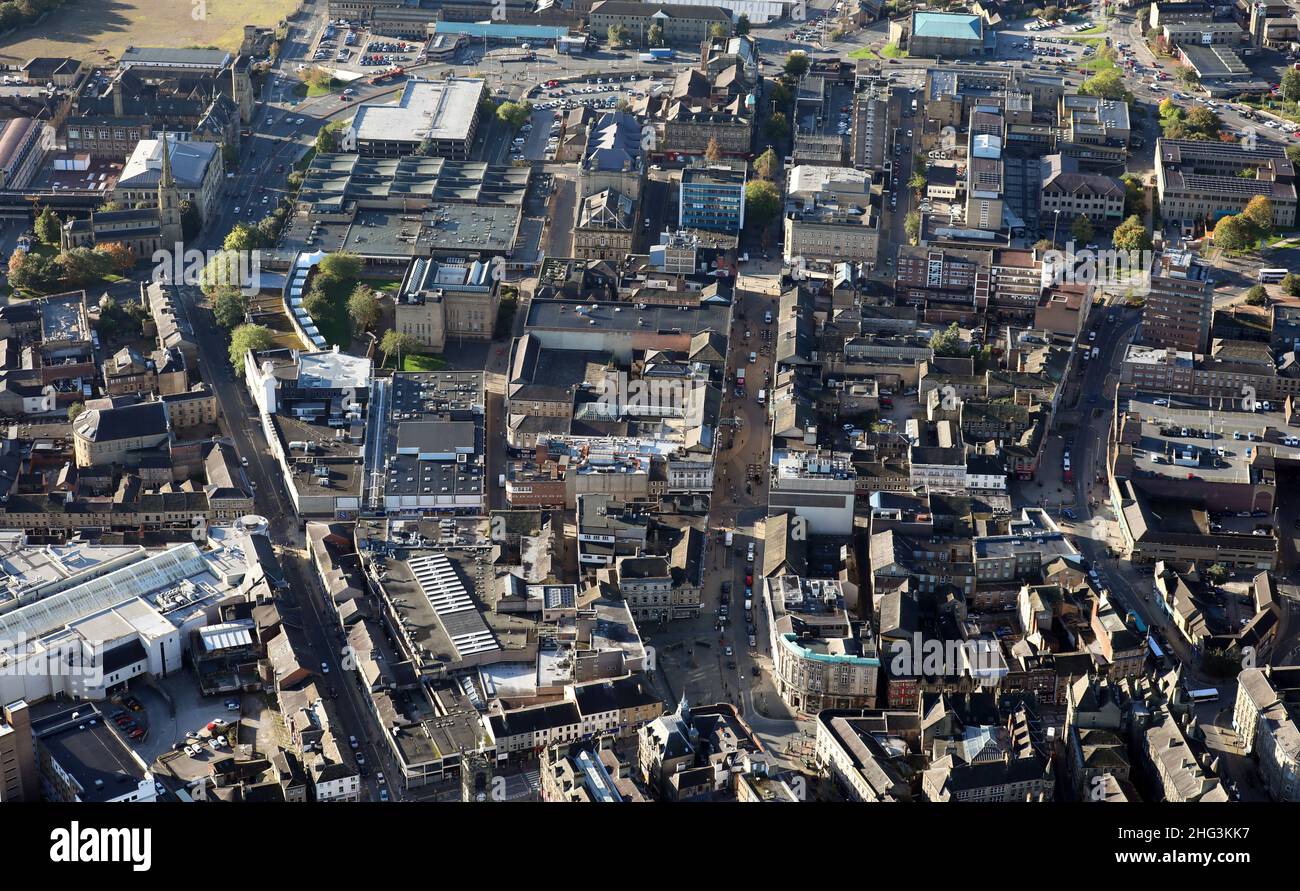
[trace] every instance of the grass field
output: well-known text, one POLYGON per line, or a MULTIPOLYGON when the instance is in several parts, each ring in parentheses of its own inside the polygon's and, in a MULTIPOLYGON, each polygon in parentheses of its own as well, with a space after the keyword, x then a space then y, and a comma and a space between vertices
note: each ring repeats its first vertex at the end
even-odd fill
POLYGON ((21 28, 0 39, 0 61, 21 63, 35 56, 68 56, 81 59, 90 64, 108 61, 107 56, 117 57, 127 46, 215 46, 232 51, 238 49, 243 36, 243 25, 274 26, 298 7, 298 0, 98 0, 75 0, 37 25, 21 28))

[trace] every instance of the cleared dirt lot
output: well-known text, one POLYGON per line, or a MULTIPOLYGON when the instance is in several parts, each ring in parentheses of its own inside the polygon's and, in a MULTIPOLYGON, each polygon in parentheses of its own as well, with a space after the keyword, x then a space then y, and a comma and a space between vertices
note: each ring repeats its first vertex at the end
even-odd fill
POLYGON ((0 47, 0 61, 20 63, 37 56, 70 56, 94 64, 108 61, 101 50, 114 57, 128 46, 215 46, 232 51, 238 49, 246 24, 268 27, 276 24, 298 6, 297 0, 135 0, 131 2, 103 0, 94 4, 75 3, 51 15, 37 25, 23 28, 6 37, 0 47))

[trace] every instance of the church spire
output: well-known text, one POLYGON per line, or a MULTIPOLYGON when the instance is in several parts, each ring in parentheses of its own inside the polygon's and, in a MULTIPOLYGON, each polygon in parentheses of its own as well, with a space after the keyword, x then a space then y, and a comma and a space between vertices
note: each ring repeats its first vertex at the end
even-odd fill
POLYGON ((161 174, 159 185, 160 189, 169 189, 174 187, 174 181, 171 168, 170 155, 167 135, 164 131, 162 138, 161 174))
POLYGON ((160 176, 157 193, 157 200, 160 234, 163 246, 168 250, 173 245, 183 243, 183 228, 181 218, 181 198, 175 182, 171 165, 169 139, 164 131, 161 142, 162 148, 160 176))

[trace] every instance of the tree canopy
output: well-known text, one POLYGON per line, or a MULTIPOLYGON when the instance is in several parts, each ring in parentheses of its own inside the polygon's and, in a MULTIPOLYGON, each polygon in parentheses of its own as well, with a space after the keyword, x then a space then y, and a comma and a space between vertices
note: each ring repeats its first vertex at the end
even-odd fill
POLYGON ((258 351, 268 349, 273 343, 273 335, 270 329, 260 325, 245 323, 235 328, 231 335, 229 350, 229 358, 237 374, 243 376, 244 356, 250 351, 258 351))

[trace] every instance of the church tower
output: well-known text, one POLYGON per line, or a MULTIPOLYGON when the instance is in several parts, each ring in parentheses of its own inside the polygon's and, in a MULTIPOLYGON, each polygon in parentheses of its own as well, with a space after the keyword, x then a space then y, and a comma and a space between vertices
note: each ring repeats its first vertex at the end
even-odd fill
POLYGON ((161 168, 157 201, 161 242, 161 247, 166 250, 173 250, 175 245, 183 242, 183 231, 181 221, 181 198, 174 179, 171 166, 169 140, 164 132, 161 143, 162 147, 161 168))

